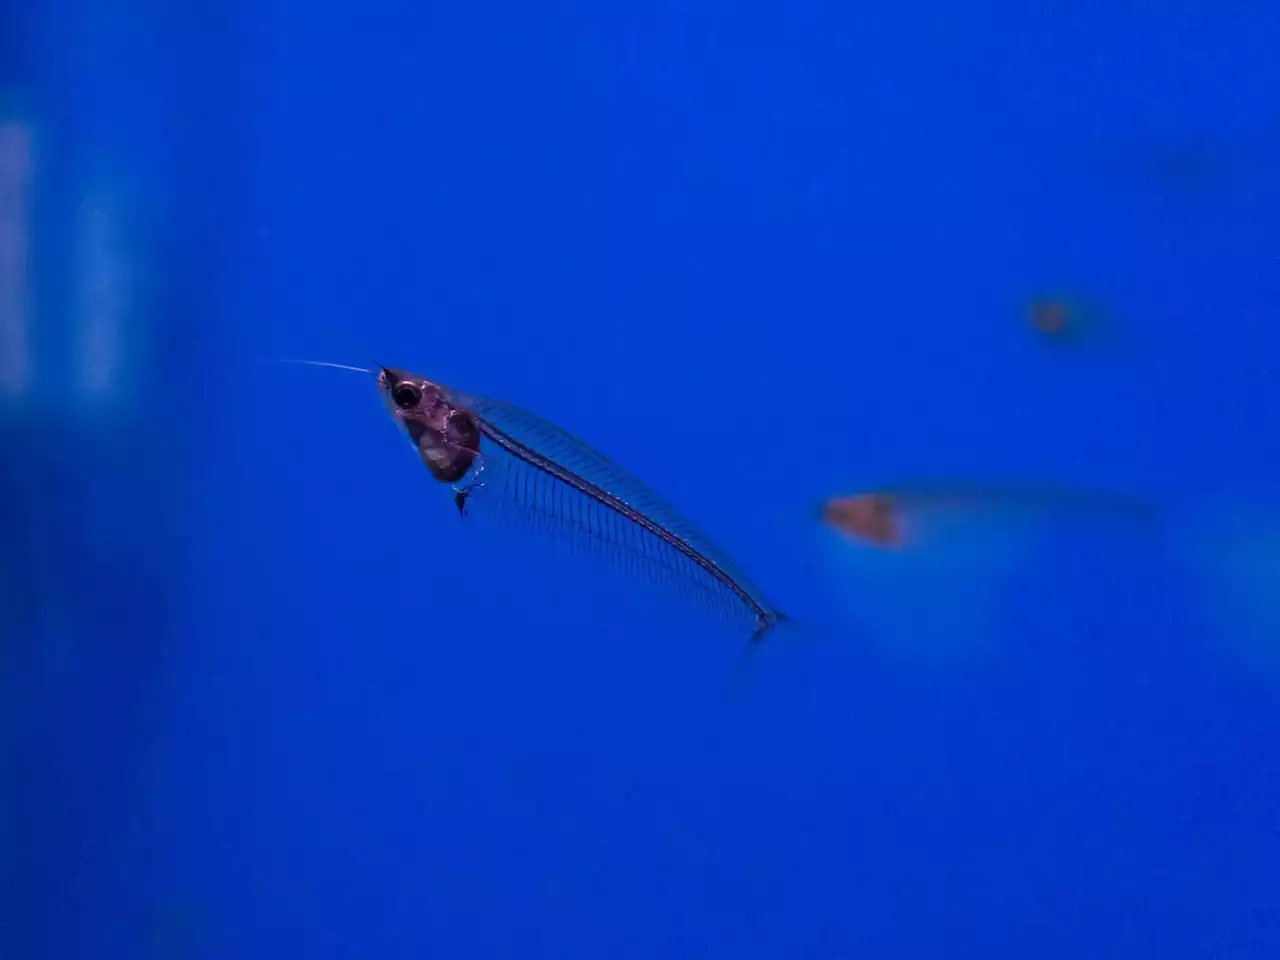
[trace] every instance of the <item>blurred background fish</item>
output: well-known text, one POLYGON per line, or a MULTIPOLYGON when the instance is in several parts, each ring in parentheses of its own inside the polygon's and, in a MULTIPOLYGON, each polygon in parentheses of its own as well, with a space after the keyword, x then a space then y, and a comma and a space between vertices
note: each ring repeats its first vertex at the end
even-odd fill
MULTIPOLYGON (((833 497, 818 510, 823 526, 840 537, 826 545, 831 558, 829 581, 841 599, 849 621, 867 628, 871 638, 896 655, 928 664, 991 654, 993 639, 1001 634, 999 613, 1018 574, 1037 565, 1036 544, 1050 542, 1055 534, 1109 539, 1135 537, 1147 543, 1151 558, 1158 553, 1166 532, 1164 514, 1156 503, 1119 492, 1038 484, 1006 485, 956 479, 884 483, 869 492, 833 497)), ((1051 615, 1052 602, 1042 599, 1043 613, 1051 615)), ((1059 602, 1075 603, 1074 595, 1062 595, 1059 602)))
POLYGON ((928 519, 939 514, 1017 511, 1065 516, 1071 514, 1086 518, 1110 518, 1123 521, 1153 524, 1160 519, 1157 505, 1137 497, 1094 490, 1047 486, 1003 486, 972 481, 933 481, 889 484, 868 492, 830 498, 820 509, 821 519, 832 529, 864 542, 884 547, 926 546, 928 519))

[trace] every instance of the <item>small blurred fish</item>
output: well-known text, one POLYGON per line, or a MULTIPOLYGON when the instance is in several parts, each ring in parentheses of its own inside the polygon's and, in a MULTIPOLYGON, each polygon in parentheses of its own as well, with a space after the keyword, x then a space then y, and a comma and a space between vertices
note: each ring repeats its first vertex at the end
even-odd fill
MULTIPOLYGON (((530 522, 598 550, 631 570, 656 580, 734 622, 750 622, 752 641, 758 641, 778 622, 787 619, 714 544, 640 482, 586 444, 552 424, 503 401, 463 393, 410 372, 380 366, 376 385, 396 423, 406 432, 434 479, 453 486, 455 505, 464 517, 476 510, 490 511, 514 523, 530 522)), ((371 373, 375 371, 335 364, 318 364, 371 373)))
POLYGON ((1060 344, 1088 345, 1095 348, 1119 345, 1119 331, 1100 304, 1084 298, 1053 294, 1044 294, 1032 298, 1026 307, 1026 320, 1030 329, 1045 341, 1060 344))
POLYGON ((1028 306, 1028 320, 1032 328, 1039 333, 1049 337, 1063 337, 1075 332, 1071 323, 1071 308, 1066 302, 1059 300, 1035 300, 1028 306))
POLYGON ((824 537, 832 586, 850 622, 866 632, 886 652, 915 662, 938 664, 990 655, 998 644, 1000 615, 1007 587, 1018 582, 1040 537, 1067 535, 1069 544, 1078 533, 1114 532, 1118 526, 1148 544, 1153 533, 1160 539, 1162 514, 1154 505, 1135 497, 1095 489, 1062 487, 1046 483, 998 486, 959 478, 938 478, 924 482, 893 483, 864 488, 865 492, 831 498, 816 509, 818 520, 833 534, 824 537))
POLYGON ((931 517, 958 512, 1026 510, 1060 513, 1075 511, 1097 516, 1111 515, 1137 521, 1151 521, 1157 518, 1156 506, 1140 498, 1098 490, 1038 485, 1016 486, 987 485, 954 481, 926 483, 901 483, 884 486, 871 491, 831 498, 820 507, 819 517, 825 525, 851 539, 884 549, 920 545, 931 517))

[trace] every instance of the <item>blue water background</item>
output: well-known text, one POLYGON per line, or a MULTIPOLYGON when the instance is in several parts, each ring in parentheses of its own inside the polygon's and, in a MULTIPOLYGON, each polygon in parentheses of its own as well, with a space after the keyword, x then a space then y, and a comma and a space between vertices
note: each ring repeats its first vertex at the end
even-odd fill
POLYGON ((32 602, 6 632, 3 957, 993 957, 1272 958, 1280 954, 1280 620, 1267 593, 1280 556, 1276 369, 1280 182, 1280 9, 1271 3, 634 5, 253 4, 200 14, 139 0, 107 8, 64 0, 4 8, 5 109, 39 131, 32 230, 36 384, 7 410, 6 568, 32 602), (528 407, 586 438, 682 507, 796 620, 742 665, 742 638, 536 538, 467 529, 358 375, 277 364, 284 356, 394 365, 528 407), (1101 489, 1152 504, 1160 523, 1054 510, 962 514, 946 534, 940 567, 846 546, 814 520, 818 503, 894 477, 1101 489), (104 191, 120 212, 122 254, 146 280, 122 315, 131 367, 115 404, 75 403, 65 389, 74 345, 77 211, 104 191), (1062 345, 1028 330, 1027 304, 1049 293, 1093 304, 1088 337, 1062 345))

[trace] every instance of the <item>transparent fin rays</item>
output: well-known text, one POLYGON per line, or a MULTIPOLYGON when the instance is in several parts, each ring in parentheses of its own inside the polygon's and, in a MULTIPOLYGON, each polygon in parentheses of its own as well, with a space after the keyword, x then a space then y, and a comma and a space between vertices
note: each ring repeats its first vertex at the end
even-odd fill
POLYGON ((609 560, 628 572, 665 587, 679 597, 717 615, 724 622, 751 628, 752 639, 758 639, 783 617, 726 556, 671 507, 607 458, 557 427, 507 403, 443 389, 449 403, 474 415, 484 438, 476 472, 459 486, 459 505, 466 513, 481 512, 553 535, 578 549, 609 560))
POLYGON ((491 522, 521 529, 556 542, 577 556, 604 561, 624 575, 658 586, 681 601, 710 614, 718 621, 735 630, 757 629, 756 616, 735 594, 688 557, 648 531, 560 481, 497 448, 481 457, 473 488, 462 485, 458 503, 466 522, 491 522))

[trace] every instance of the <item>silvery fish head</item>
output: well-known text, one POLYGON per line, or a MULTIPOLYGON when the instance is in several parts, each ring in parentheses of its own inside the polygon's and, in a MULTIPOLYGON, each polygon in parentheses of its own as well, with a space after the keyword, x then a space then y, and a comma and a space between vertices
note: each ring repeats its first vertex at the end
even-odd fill
POLYGON ((440 386, 414 373, 381 366, 377 378, 377 387, 393 419, 407 434, 434 477, 441 482, 455 483, 467 474, 479 453, 479 431, 472 412, 447 402, 440 386))

